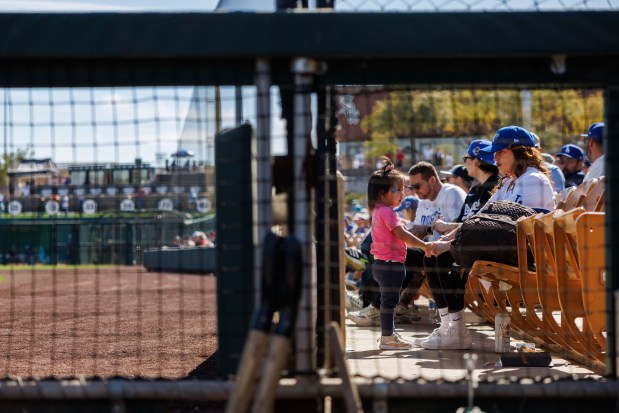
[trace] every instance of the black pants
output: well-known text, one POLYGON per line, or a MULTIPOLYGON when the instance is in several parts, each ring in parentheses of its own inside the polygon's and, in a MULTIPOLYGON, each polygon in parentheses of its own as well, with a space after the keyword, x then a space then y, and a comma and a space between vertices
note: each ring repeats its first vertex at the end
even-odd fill
POLYGON ((450 313, 461 311, 464 307, 464 295, 466 283, 468 279, 468 272, 461 274, 460 267, 453 266, 454 260, 450 252, 448 251, 436 257, 424 257, 423 261, 424 269, 433 298, 436 303, 438 308, 448 308, 450 313))
MULTIPOLYGON (((402 291, 411 295, 417 292, 424 280, 423 267, 423 263, 424 251, 417 249, 407 249, 407 254, 405 263, 406 275, 402 284, 402 291)), ((373 278, 371 264, 366 265, 366 273, 363 278, 364 280, 359 293, 365 307, 371 303, 375 308, 380 308, 380 290, 378 284, 373 278)))

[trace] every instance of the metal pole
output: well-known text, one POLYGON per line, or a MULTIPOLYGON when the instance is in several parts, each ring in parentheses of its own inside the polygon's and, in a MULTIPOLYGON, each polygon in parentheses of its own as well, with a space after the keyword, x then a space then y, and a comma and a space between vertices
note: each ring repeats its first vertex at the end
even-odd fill
POLYGON ((298 317, 295 334, 296 340, 296 366, 298 371, 308 373, 314 371, 316 364, 315 357, 316 339, 315 330, 316 308, 316 282, 314 236, 312 215, 312 191, 309 185, 307 170, 309 161, 309 155, 308 151, 311 147, 311 111, 310 88, 317 69, 317 63, 311 59, 303 58, 296 58, 291 65, 294 76, 294 135, 292 141, 292 148, 288 148, 289 152, 293 157, 293 186, 292 193, 294 205, 294 227, 292 232, 301 244, 303 253, 303 267, 300 273, 302 277, 302 290, 298 317))
POLYGON ((215 99, 215 133, 216 135, 220 133, 221 131, 221 98, 220 89, 219 85, 214 87, 215 99))
POLYGON ((617 378, 617 356, 619 352, 617 348, 617 331, 615 327, 616 311, 614 296, 619 290, 619 254, 612 254, 615 249, 619 235, 617 231, 619 227, 619 215, 615 214, 617 210, 613 206, 619 203, 619 191, 614 184, 619 181, 619 171, 612 167, 619 159, 619 87, 608 87, 605 93, 605 135, 604 139, 605 151, 605 194, 606 228, 605 232, 606 256, 606 285, 607 291, 606 298, 607 350, 606 375, 613 378, 617 378))
POLYGON ((532 126, 531 109, 531 89, 523 89, 521 92, 521 98, 522 120, 523 118, 522 125, 526 130, 531 130, 532 126))
POLYGON ((236 124, 237 126, 241 124, 243 120, 243 106, 242 91, 242 87, 240 86, 236 86, 235 89, 235 110, 236 124))
POLYGON ((327 92, 323 86, 317 92, 317 105, 316 124, 317 146, 315 164, 315 178, 316 186, 314 204, 316 215, 316 230, 317 284, 316 289, 319 293, 317 295, 317 308, 326 309, 317 312, 317 366, 325 366, 325 361, 329 360, 330 346, 326 333, 327 327, 332 320, 328 311, 331 307, 328 287, 333 285, 328 276, 328 265, 331 261, 329 248, 330 244, 329 233, 327 229, 327 225, 329 214, 329 205, 327 201, 328 188, 327 139, 327 92))
POLYGON ((257 124, 256 161, 257 169, 256 173, 257 187, 254 226, 254 260, 255 264, 254 273, 254 287, 255 295, 254 303, 258 306, 261 290, 262 243, 267 233, 271 230, 272 220, 271 212, 272 196, 272 174, 270 141, 271 131, 271 107, 270 90, 271 86, 270 63, 265 59, 257 59, 256 64, 255 83, 257 91, 257 124))

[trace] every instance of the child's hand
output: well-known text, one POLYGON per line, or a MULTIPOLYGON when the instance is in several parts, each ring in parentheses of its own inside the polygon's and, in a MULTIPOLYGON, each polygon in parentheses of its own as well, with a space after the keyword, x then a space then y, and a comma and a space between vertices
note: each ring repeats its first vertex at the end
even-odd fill
POLYGON ((451 242, 452 241, 445 241, 440 240, 432 242, 427 244, 431 244, 431 248, 426 252, 426 256, 436 256, 441 255, 441 254, 450 250, 451 242), (430 255, 427 254, 429 253, 430 255))
POLYGON ((423 249, 426 257, 430 257, 434 254, 432 252, 434 249, 434 242, 424 242, 425 246, 423 249))

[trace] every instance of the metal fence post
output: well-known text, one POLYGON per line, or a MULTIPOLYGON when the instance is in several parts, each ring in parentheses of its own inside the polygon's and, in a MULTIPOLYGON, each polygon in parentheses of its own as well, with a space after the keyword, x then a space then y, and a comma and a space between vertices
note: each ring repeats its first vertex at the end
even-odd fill
POLYGON ((311 106, 310 91, 313 81, 313 77, 317 70, 317 63, 311 59, 303 58, 295 58, 292 64, 292 71, 294 75, 294 135, 291 141, 293 147, 287 149, 293 156, 294 171, 292 192, 294 205, 294 227, 291 231, 302 245, 303 257, 303 267, 300 272, 302 279, 302 290, 295 335, 296 339, 296 366, 298 371, 308 373, 315 370, 316 362, 315 350, 316 346, 315 326, 316 314, 316 267, 315 262, 314 227, 312 218, 313 202, 313 191, 310 185, 308 173, 311 146, 311 106))
POLYGON ((619 215, 613 205, 619 204, 619 191, 614 183, 619 181, 619 171, 612 167, 619 159, 619 86, 606 88, 605 99, 605 135, 604 139, 605 151, 605 170, 606 182, 605 186, 606 236, 606 266, 607 270, 606 281, 607 292, 606 296, 607 312, 606 316, 607 322, 607 352, 606 375, 617 379, 617 367, 618 363, 616 358, 619 353, 616 347, 618 342, 617 337, 617 331, 615 327, 616 310, 614 297, 619 288, 619 254, 612 253, 619 237, 619 215))

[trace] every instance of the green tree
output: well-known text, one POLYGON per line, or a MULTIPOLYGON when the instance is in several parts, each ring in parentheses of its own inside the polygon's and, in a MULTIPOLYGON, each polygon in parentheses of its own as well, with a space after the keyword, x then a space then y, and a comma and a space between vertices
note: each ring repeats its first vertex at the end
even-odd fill
POLYGON ((4 153, 0 161, 0 191, 6 191, 8 187, 9 182, 8 173, 9 169, 17 162, 22 160, 32 155, 32 150, 29 146, 25 149, 18 149, 16 152, 4 153))
POLYGON ((396 150, 396 139, 414 137, 445 137, 484 136, 491 139, 498 128, 512 124, 527 126, 539 135, 545 148, 556 148, 565 143, 577 140, 579 134, 585 132, 591 123, 603 120, 603 98, 601 90, 586 90, 564 89, 559 90, 537 89, 531 92, 531 125, 523 125, 522 94, 520 90, 512 89, 491 90, 467 89, 454 89, 452 90, 425 90, 395 91, 388 93, 386 98, 375 103, 370 114, 364 118, 360 127, 373 138, 366 146, 370 155, 377 156, 396 150))

